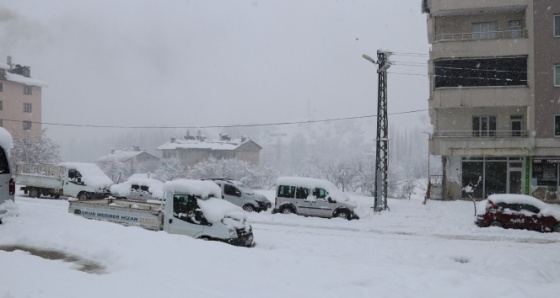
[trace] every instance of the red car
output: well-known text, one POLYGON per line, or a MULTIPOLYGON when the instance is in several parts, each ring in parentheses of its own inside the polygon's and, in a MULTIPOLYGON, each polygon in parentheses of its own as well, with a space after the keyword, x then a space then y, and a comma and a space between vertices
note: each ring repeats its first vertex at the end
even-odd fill
POLYGON ((487 200, 482 201, 477 204, 477 215, 476 224, 480 227, 497 226, 497 227, 532 230, 542 232, 560 232, 560 206, 549 205, 531 196, 515 194, 497 194, 489 196, 487 200))

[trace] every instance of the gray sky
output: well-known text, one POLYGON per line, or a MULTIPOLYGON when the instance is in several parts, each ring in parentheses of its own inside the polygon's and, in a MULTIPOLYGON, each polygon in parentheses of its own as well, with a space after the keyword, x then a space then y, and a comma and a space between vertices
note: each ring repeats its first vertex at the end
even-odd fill
MULTIPOLYGON (((43 89, 43 122, 127 126, 193 126, 280 122, 361 116, 375 114, 377 106, 377 67, 361 57, 364 52, 375 58, 377 49, 390 50, 399 53, 428 53, 425 18, 420 12, 420 0, 357 0, 353 1, 315 0, 209 0, 205 1, 93 0, 68 1, 58 0, 0 0, 0 60, 11 54, 15 63, 31 66, 32 76, 48 82, 50 86, 43 89)), ((426 74, 428 56, 412 55, 394 55, 391 60, 399 61, 389 70, 389 113, 427 109, 428 81, 427 76, 402 74, 426 74), (401 65, 411 60, 415 65, 401 65)), ((390 122, 408 124, 427 121, 427 112, 391 117, 390 122)), ((83 134, 84 130, 47 126, 54 138, 76 134, 83 134)))

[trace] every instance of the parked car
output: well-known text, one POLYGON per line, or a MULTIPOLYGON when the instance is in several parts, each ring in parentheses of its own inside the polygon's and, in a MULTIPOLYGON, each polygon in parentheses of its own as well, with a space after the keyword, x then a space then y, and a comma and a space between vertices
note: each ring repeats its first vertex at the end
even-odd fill
POLYGON ((359 218, 354 211, 356 206, 348 202, 348 196, 342 192, 333 184, 326 180, 301 177, 280 177, 277 181, 277 186, 275 203, 275 207, 271 213, 276 213, 289 214, 293 213, 306 216, 313 216, 329 218, 336 217, 350 220, 359 218))
POLYGON ((531 196, 515 194, 495 194, 489 196, 487 200, 484 200, 475 205, 477 209, 477 213, 476 224, 480 227, 484 227, 493 226, 507 228, 532 230, 542 232, 560 232, 560 207, 547 204, 531 196))
POLYGON ((12 138, 9 132, 4 129, 5 128, 0 127, 0 225, 2 222, 2 217, 6 215, 7 211, 7 206, 10 202, 14 202, 15 188, 15 180, 12 171, 10 163, 10 150, 13 144, 12 138))
POLYGON ((133 200, 144 201, 154 200, 161 201, 163 198, 163 189, 164 183, 158 180, 153 178, 149 178, 137 175, 133 175, 126 181, 122 183, 112 185, 110 189, 112 196, 119 198, 125 198, 129 200, 133 200))
POLYGON ((256 211, 257 212, 266 211, 272 207, 272 203, 262 194, 257 194, 250 188, 241 182, 232 179, 222 178, 211 178, 202 180, 213 180, 222 190, 222 198, 231 203, 241 207, 248 212, 256 211))

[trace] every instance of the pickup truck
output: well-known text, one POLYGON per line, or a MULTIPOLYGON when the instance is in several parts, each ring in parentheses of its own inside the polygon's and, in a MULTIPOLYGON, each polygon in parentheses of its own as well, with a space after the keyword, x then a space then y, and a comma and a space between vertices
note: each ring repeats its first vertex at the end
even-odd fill
POLYGON ((164 200, 160 203, 139 202, 119 199, 77 200, 69 200, 69 212, 82 217, 118 223, 129 226, 138 226, 146 229, 184 235, 199 239, 219 241, 228 243, 233 245, 250 247, 254 246, 252 228, 247 221, 246 213, 239 207, 221 199, 221 189, 214 183, 210 181, 203 181, 179 179, 164 183, 164 200))
POLYGON ((30 197, 50 196, 56 198, 61 196, 74 197, 82 200, 94 198, 102 198, 110 195, 109 188, 113 183, 111 179, 105 175, 97 165, 90 163, 79 163, 65 162, 56 165, 50 164, 42 164, 20 163, 16 164, 15 175, 17 184, 21 186, 21 190, 30 197))

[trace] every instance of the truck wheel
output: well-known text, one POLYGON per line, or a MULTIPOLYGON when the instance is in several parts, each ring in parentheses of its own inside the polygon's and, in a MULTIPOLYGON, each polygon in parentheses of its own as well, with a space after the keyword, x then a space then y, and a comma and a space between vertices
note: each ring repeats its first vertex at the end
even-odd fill
POLYGON ((29 191, 29 197, 35 198, 39 198, 40 197, 40 193, 38 189, 36 188, 31 188, 29 191))
POLYGON ((85 200, 89 199, 89 197, 87 193, 83 192, 82 192, 78 194, 78 200, 85 200))
POLYGON ((254 209, 253 205, 249 204, 247 204, 243 206, 243 210, 247 212, 253 212, 255 211, 255 207, 254 209))

